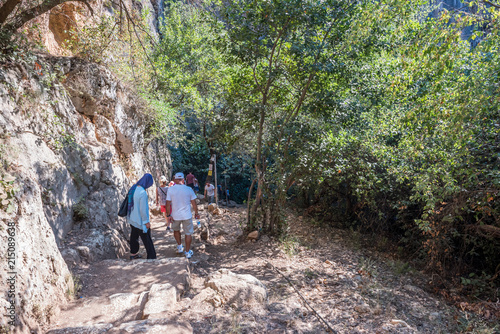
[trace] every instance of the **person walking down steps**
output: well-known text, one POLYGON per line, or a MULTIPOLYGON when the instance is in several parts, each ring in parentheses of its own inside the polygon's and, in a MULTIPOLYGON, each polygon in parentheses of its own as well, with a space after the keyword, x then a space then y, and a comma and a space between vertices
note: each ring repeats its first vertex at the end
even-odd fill
POLYGON ((207 181, 205 186, 204 195, 208 202, 208 204, 214 203, 215 192, 215 188, 214 185, 207 181))
POLYGON ((156 207, 160 206, 160 210, 163 214, 164 215, 167 227, 167 231, 171 231, 170 225, 170 221, 167 216, 166 205, 166 201, 167 193, 169 188, 167 184, 167 179, 165 176, 161 176, 160 181, 160 187, 157 187, 156 192, 156 207))
POLYGON ((141 258, 141 257, 138 253, 140 247, 139 242, 140 237, 147 252, 147 259, 156 259, 156 253, 151 234, 151 226, 149 216, 148 196, 146 190, 154 184, 152 174, 145 174, 136 184, 132 186, 128 194, 128 199, 127 222, 131 225, 130 246, 130 260, 141 258))
POLYGON ((194 231, 192 217, 191 206, 195 213, 195 218, 198 219, 200 218, 198 211, 196 200, 196 196, 193 189, 183 184, 184 177, 184 173, 176 173, 174 177, 175 186, 168 189, 166 207, 168 213, 171 210, 171 215, 167 215, 172 218, 172 228, 174 232, 174 237, 177 243, 177 253, 185 253, 186 258, 190 259, 194 252, 190 248, 192 240, 192 235, 194 231), (180 229, 181 224, 185 235, 185 252, 182 243, 180 229))
POLYGON ((186 182, 187 186, 188 186, 194 190, 194 180, 197 178, 191 173, 193 172, 189 172, 186 177, 186 182))

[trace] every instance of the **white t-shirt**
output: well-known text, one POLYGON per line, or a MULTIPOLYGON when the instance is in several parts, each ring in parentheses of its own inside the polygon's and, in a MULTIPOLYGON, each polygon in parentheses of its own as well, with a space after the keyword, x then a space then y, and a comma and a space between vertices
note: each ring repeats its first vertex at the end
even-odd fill
POLYGON ((192 218, 191 207, 191 200, 195 200, 197 198, 192 188, 185 185, 179 184, 175 184, 174 186, 170 187, 167 193, 167 201, 171 201, 172 210, 171 215, 174 220, 187 220, 192 218))
POLYGON ((209 186, 205 186, 205 190, 207 191, 207 196, 214 196, 215 192, 214 191, 215 188, 214 185, 210 184, 209 186))

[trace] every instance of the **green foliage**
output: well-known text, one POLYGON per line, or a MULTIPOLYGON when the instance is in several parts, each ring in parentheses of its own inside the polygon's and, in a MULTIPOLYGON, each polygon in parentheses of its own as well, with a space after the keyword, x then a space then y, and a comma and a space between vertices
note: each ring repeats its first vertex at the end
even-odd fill
POLYGON ((101 63, 105 61, 110 55, 111 48, 119 43, 118 24, 113 16, 101 16, 97 22, 90 21, 80 28, 73 28, 68 31, 69 38, 65 42, 65 47, 71 54, 92 62, 101 63))
POLYGON ((309 279, 311 279, 315 278, 319 276, 318 273, 317 273, 309 268, 306 268, 304 271, 304 276, 309 279))
POLYGON ((400 260, 390 261, 390 265, 396 275, 403 275, 413 271, 413 270, 409 263, 400 260))
POLYGON ((66 278, 66 282, 68 286, 68 288, 66 292, 67 296, 71 299, 75 299, 82 288, 82 283, 80 277, 81 276, 73 275, 68 275, 66 278))
MULTIPOLYGON (((339 124, 329 132, 322 147, 323 157, 318 163, 316 173, 321 176, 316 204, 344 207, 346 216, 352 226, 362 226, 365 231, 400 235, 400 242, 410 251, 420 250, 430 269, 441 271, 452 267, 457 256, 463 260, 462 267, 454 266, 454 271, 466 270, 470 266, 487 269, 493 274, 499 259, 498 222, 499 162, 499 101, 496 97, 499 91, 498 45, 499 41, 498 10, 477 3, 477 15, 445 12, 437 19, 422 19, 423 7, 405 8, 396 1, 386 1, 372 11, 363 13, 365 28, 358 27, 351 43, 355 50, 371 32, 377 31, 378 40, 388 44, 378 50, 372 47, 368 56, 350 63, 349 82, 337 108, 339 124), (473 35, 483 39, 472 49, 469 42, 461 39, 461 31, 468 26, 482 26, 489 34, 477 30, 473 35), (394 4, 395 11, 387 12, 385 5, 394 4), (395 12, 398 23, 394 23, 395 12)), ((306 180, 314 184, 318 180, 306 180)))
POLYGON ((331 120, 323 109, 331 104, 329 90, 345 70, 340 62, 331 62, 332 57, 344 58, 342 51, 348 47, 345 43, 352 18, 356 16, 355 6, 344 2, 328 1, 322 3, 297 1, 241 1, 236 3, 222 1, 220 10, 214 15, 213 26, 217 28, 225 27, 223 38, 219 39, 218 48, 226 51, 224 59, 231 65, 231 80, 226 82, 224 99, 226 108, 232 112, 236 127, 252 145, 255 152, 255 173, 257 180, 256 199, 251 211, 251 225, 261 225, 264 229, 278 234, 287 231, 287 226, 281 211, 286 199, 286 192, 296 180, 306 173, 317 157, 318 142, 331 120), (258 221, 257 210, 271 213, 271 218, 264 214, 258 216, 269 218, 269 223, 263 220, 258 221))
POLYGON ((17 189, 15 186, 15 178, 8 174, 2 174, 0 177, 0 209, 6 212, 11 212, 13 209, 13 205, 17 189))
POLYGON ((359 268, 358 273, 362 274, 360 275, 365 275, 370 277, 375 276, 376 278, 377 274, 377 268, 376 264, 372 259, 365 257, 361 257, 359 260, 359 268))
POLYGON ((443 273, 452 268, 456 272, 484 271, 493 277, 499 257, 500 130, 498 123, 500 106, 499 10, 471 0, 471 11, 442 12, 438 18, 428 18, 429 7, 426 1, 409 2, 398 0, 344 2, 338 1, 308 2, 298 1, 217 1, 196 7, 177 2, 170 3, 162 31, 162 39, 151 56, 159 73, 152 78, 152 96, 165 102, 172 115, 176 114, 187 140, 173 152, 175 169, 206 175, 209 154, 219 153, 218 172, 230 175, 231 189, 241 184, 238 197, 245 198, 251 181, 256 180, 248 226, 285 235, 288 228, 283 212, 287 199, 292 198, 321 222, 382 235, 384 243, 397 242, 400 249, 416 255, 433 270, 443 273), (463 29, 474 29, 471 40, 461 39, 463 29))
POLYGON ((82 197, 78 199, 78 200, 72 207, 73 213, 73 217, 74 221, 79 222, 86 220, 89 216, 89 212, 85 202, 85 199, 82 197))
POLYGON ((215 100, 214 96, 217 92, 218 81, 220 80, 220 67, 224 65, 220 60, 220 54, 212 47, 213 41, 217 36, 213 35, 199 8, 172 1, 168 6, 160 33, 162 38, 154 51, 153 57, 158 73, 155 79, 158 90, 162 92, 170 103, 180 110, 211 113, 214 108, 215 100))
POLYGON ((291 258, 299 253, 300 242, 296 237, 288 236, 287 236, 280 239, 280 246, 283 251, 287 256, 291 258))

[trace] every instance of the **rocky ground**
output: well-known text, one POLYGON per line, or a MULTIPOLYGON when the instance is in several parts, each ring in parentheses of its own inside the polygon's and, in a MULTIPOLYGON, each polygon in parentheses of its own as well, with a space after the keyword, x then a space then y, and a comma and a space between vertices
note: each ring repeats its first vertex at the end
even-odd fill
POLYGON ((280 242, 265 235, 249 240, 240 228, 245 216, 244 208, 221 208, 218 216, 203 210, 202 228, 195 231, 194 255, 189 261, 176 255, 173 234, 165 232, 163 218, 155 217, 153 232, 159 259, 154 261, 121 259, 82 263, 74 268, 82 287, 76 298, 60 315, 49 333, 284 333, 499 333, 493 318, 486 319, 449 305, 441 298, 425 291, 426 277, 402 262, 392 261, 356 247, 351 235, 345 231, 318 227, 299 216, 289 215, 291 230, 289 236, 280 242))

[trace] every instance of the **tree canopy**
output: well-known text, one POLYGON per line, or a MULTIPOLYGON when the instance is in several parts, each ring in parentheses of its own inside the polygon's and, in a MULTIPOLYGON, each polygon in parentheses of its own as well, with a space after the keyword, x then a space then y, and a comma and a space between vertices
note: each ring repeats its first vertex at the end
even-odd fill
POLYGON ((273 233, 286 234, 288 224, 283 211, 288 201, 294 201, 324 222, 385 234, 396 238, 401 246, 411 249, 427 262, 428 267, 442 271, 461 260, 463 271, 473 267, 498 278, 500 224, 498 220, 499 162, 499 42, 498 5, 472 0, 464 10, 441 11, 437 17, 428 16, 434 8, 424 1, 411 3, 396 0, 347 2, 341 1, 243 1, 216 1, 199 5, 171 3, 163 25, 162 40, 153 53, 160 73, 154 80, 154 87, 188 118, 189 133, 204 139, 207 145, 205 150, 222 154, 241 152, 253 159, 254 169, 250 185, 248 229, 258 228, 273 233), (472 31, 468 39, 463 38, 465 30, 472 31))

